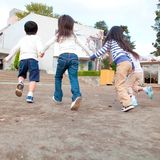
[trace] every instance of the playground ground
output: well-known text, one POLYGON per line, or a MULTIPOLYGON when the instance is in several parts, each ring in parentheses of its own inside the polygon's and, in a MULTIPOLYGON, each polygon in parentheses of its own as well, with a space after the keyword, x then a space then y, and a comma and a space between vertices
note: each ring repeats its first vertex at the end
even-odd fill
POLYGON ((26 82, 23 95, 22 97, 16 97, 14 93, 17 81, 16 76, 17 72, 5 71, 0 71, 0 153, 0 160, 160 160, 160 88, 154 88, 154 97, 152 101, 143 93, 138 94, 138 100, 139 106, 129 112, 125 113, 120 111, 121 106, 117 100, 114 88, 113 86, 99 86, 87 83, 80 79, 80 85, 83 98, 81 106, 77 112, 70 110, 71 99, 70 86, 67 78, 65 76, 63 83, 63 89, 64 93, 63 104, 59 105, 55 105, 51 98, 53 93, 54 88, 53 75, 41 74, 41 82, 37 85, 37 89, 34 97, 35 103, 33 104, 26 104, 25 99, 27 92, 28 83, 26 82))

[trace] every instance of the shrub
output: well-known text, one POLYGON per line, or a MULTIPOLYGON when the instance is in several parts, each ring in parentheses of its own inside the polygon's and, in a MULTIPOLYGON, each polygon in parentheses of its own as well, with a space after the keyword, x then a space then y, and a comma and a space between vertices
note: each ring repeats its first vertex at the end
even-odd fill
POLYGON ((100 71, 91 70, 87 71, 81 70, 79 71, 78 72, 78 76, 100 76, 100 71))
POLYGON ((19 65, 19 60, 20 52, 19 50, 16 54, 13 65, 15 69, 17 69, 18 71, 19 65))
POLYGON ((12 71, 16 71, 18 69, 15 68, 13 62, 9 67, 11 68, 8 68, 12 71))
POLYGON ((110 65, 109 60, 108 58, 105 59, 103 59, 102 62, 101 68, 104 69, 111 69, 115 71, 116 71, 116 66, 114 62, 113 61, 110 65))

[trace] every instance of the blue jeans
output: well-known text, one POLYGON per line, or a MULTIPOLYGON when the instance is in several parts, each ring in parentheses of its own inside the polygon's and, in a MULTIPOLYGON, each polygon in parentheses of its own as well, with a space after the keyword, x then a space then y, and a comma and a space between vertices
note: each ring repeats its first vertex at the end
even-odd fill
POLYGON ((74 101, 77 97, 81 96, 79 85, 78 78, 78 68, 79 64, 78 57, 76 54, 72 53, 64 53, 59 56, 58 61, 57 68, 55 76, 55 89, 54 96, 55 100, 60 101, 62 101, 63 94, 62 87, 62 81, 63 75, 66 70, 68 70, 68 73, 71 87, 72 97, 72 101, 74 101))

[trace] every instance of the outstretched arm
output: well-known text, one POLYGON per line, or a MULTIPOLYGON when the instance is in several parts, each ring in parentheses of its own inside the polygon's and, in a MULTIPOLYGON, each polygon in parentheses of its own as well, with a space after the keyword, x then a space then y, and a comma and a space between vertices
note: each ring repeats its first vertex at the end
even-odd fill
POLYGON ((21 42, 17 43, 17 45, 12 48, 9 54, 4 60, 4 62, 8 62, 10 59, 11 61, 11 59, 17 52, 20 48, 20 43, 21 42))
POLYGON ((44 55, 44 53, 42 53, 43 48, 44 48, 41 40, 39 36, 37 39, 36 48, 37 46, 38 57, 41 57, 41 59, 44 55))
POLYGON ((95 54, 96 57, 100 57, 110 51, 110 46, 109 42, 106 42, 103 47, 98 50, 95 54))
POLYGON ((45 43, 44 47, 41 51, 41 53, 44 53, 51 45, 55 43, 56 39, 56 37, 51 38, 48 42, 45 43))
POLYGON ((91 51, 89 49, 86 45, 84 45, 82 41, 74 34, 76 43, 84 50, 88 57, 89 56, 90 56, 91 51))
POLYGON ((111 55, 108 54, 110 50, 110 45, 107 41, 104 46, 101 48, 95 53, 91 56, 90 57, 91 60, 95 60, 97 58, 102 56, 107 53, 110 58, 111 58, 111 55))

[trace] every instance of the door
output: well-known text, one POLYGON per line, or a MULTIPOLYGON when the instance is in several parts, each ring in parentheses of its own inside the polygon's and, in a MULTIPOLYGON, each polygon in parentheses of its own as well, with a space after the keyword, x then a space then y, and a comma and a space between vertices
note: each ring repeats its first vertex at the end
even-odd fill
POLYGON ((4 69, 3 68, 3 59, 0 59, 0 70, 4 69))

